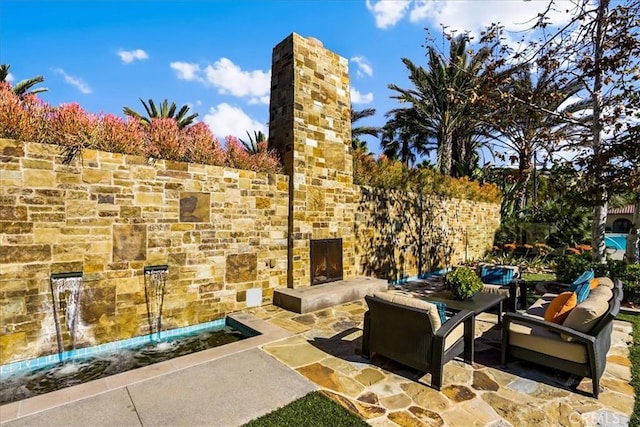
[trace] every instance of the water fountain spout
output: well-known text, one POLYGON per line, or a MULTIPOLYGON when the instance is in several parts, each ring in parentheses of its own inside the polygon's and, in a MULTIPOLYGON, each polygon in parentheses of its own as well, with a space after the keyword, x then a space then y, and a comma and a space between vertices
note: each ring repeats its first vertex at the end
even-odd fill
POLYGON ((63 318, 68 330, 71 349, 75 349, 75 342, 80 302, 80 291, 83 281, 82 272, 70 272, 51 275, 50 282, 54 309, 53 311, 57 337, 58 351, 61 355, 65 350, 61 324, 63 318))
POLYGON ((150 330, 150 334, 159 333, 162 327, 162 312, 166 283, 168 276, 168 266, 164 265, 144 267, 145 298, 147 309, 147 316, 150 330))

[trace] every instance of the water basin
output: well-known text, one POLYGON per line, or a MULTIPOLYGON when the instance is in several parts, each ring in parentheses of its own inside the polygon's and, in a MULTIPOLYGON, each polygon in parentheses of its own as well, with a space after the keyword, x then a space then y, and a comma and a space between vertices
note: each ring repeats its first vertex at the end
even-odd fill
POLYGON ((1 405, 102 378, 207 349, 224 345, 257 335, 253 330, 229 319, 222 319, 214 322, 166 331, 151 335, 107 344, 87 349, 80 349, 38 359, 6 365, 0 367, 0 405, 1 405), (54 357, 59 358, 56 363, 54 357))

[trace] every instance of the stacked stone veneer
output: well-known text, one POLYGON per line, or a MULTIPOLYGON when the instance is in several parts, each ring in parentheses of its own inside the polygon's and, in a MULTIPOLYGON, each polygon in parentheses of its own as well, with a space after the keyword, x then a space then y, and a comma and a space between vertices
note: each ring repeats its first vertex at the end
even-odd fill
POLYGON ((343 247, 343 277, 347 279, 356 275, 354 243, 355 213, 357 199, 356 188, 353 184, 353 164, 350 152, 351 142, 351 132, 348 63, 346 59, 326 49, 315 39, 302 37, 293 33, 273 49, 269 136, 270 142, 281 154, 286 172, 290 175, 290 207, 289 230, 290 235, 289 266, 290 271, 288 286, 294 288, 310 286, 311 277, 310 252, 310 239, 341 238, 343 247))
POLYGON ((57 352, 50 283, 51 274, 83 271, 78 347, 128 338, 149 332, 143 272, 146 266, 167 265, 169 271, 161 323, 165 329, 205 322, 251 305, 271 303, 275 287, 310 287, 310 239, 342 238, 345 280, 360 274, 398 279, 481 256, 489 245, 499 224, 499 205, 437 198, 355 186, 353 182, 349 88, 347 60, 323 48, 320 42, 293 34, 273 49, 270 139, 282 156, 287 175, 268 174, 162 160, 152 162, 140 157, 88 150, 70 164, 64 164, 60 146, 0 140, 0 364, 57 352))
POLYGON ((81 346, 128 338, 148 332, 143 271, 145 266, 168 265, 169 272, 162 316, 163 328, 167 329, 213 320, 247 306, 247 291, 254 300, 252 304, 269 303, 275 287, 287 286, 288 176, 161 160, 155 162, 139 157, 88 150, 70 164, 65 166, 59 146, 0 140, 0 364, 57 351, 49 277, 56 273, 83 271, 84 280, 80 312, 81 346))
POLYGON ((361 187, 359 205, 356 218, 356 246, 358 270, 359 274, 384 278, 394 281, 447 267, 453 265, 481 258, 492 245, 495 233, 500 224, 500 205, 459 199, 447 199, 426 194, 417 194, 391 190, 361 187))

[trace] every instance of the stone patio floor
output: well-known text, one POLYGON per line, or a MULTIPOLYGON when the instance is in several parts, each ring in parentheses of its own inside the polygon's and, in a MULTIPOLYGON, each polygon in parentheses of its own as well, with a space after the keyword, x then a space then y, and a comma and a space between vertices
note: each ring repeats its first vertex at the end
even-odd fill
POLYGON ((429 388, 430 377, 380 357, 367 360, 360 355, 361 338, 366 302, 357 301, 306 314, 291 313, 272 305, 250 309, 250 313, 297 335, 261 346, 263 350, 313 382, 329 396, 353 412, 358 413, 373 426, 593 426, 628 426, 634 403, 634 390, 629 383, 631 379, 629 352, 632 328, 628 322, 615 321, 611 347, 606 370, 601 380, 601 392, 598 400, 583 394, 591 391, 591 381, 524 362, 511 362, 506 369, 500 365, 500 326, 495 315, 484 313, 476 318, 475 360, 473 365, 468 365, 457 359, 445 365, 442 391, 429 388))

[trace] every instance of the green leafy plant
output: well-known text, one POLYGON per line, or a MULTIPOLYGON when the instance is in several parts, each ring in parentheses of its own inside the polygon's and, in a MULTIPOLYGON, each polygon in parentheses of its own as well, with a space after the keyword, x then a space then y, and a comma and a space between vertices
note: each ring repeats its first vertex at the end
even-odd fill
POLYGON ((592 268, 591 256, 587 253, 582 254, 569 254, 559 257, 556 261, 556 274, 559 281, 566 283, 570 283, 577 277, 585 271, 592 268))
POLYGON ((470 298, 483 288, 483 284, 481 280, 474 270, 468 267, 459 267, 444 275, 444 285, 446 289, 450 290, 456 299, 462 300, 470 298))
POLYGON ((626 266, 625 271, 617 278, 621 280, 623 284, 624 299, 628 301, 632 302, 636 304, 640 304, 640 264, 630 264, 626 266))

